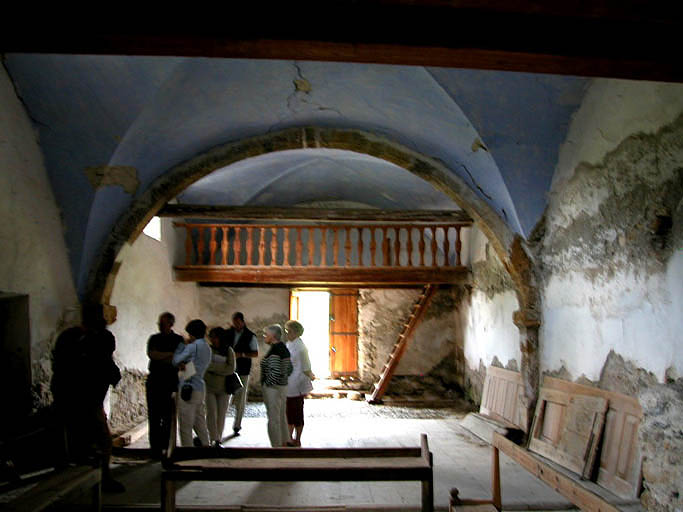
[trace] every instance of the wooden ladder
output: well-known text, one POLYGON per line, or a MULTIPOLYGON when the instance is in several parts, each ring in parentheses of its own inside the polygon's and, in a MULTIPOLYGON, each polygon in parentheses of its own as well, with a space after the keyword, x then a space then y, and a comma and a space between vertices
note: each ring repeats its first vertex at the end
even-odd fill
POLYGON ((438 286, 433 284, 428 284, 423 287, 422 292, 414 303, 411 308, 411 313, 401 332, 400 333, 386 364, 384 366, 379 379, 373 386, 372 391, 367 399, 369 403, 374 404, 381 403, 381 399, 386 391, 390 381, 407 347, 410 337, 423 318, 428 305, 438 288, 438 286))

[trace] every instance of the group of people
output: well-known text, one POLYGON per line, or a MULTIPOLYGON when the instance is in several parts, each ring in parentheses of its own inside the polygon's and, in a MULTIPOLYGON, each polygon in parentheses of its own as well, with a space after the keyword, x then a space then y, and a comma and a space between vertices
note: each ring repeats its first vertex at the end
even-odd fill
MULTIPOLYGON (((173 331, 175 316, 165 311, 158 319, 159 332, 148 339, 149 374, 146 383, 150 445, 153 455, 159 457, 168 445, 172 429, 174 392, 178 395, 178 424, 182 446, 192 446, 196 441, 203 446, 220 446, 227 411, 231 402, 235 405, 233 436, 239 435, 245 408, 253 358, 258 357, 257 336, 247 327, 242 312, 233 313, 231 326, 227 329, 216 327, 209 331, 202 320, 194 319, 185 327, 188 337, 184 338, 173 331), (233 385, 239 379, 242 387, 233 385)), ((64 330, 58 337, 53 352, 53 375, 51 385, 56 411, 65 431, 66 460, 83 463, 97 460, 102 466, 102 490, 109 492, 124 492, 124 486, 112 477, 109 465, 112 451, 112 442, 104 407, 104 399, 110 386, 116 386, 122 376, 114 361, 115 337, 106 327, 116 318, 106 318, 103 304, 85 303, 82 309, 82 325, 64 330)), ((300 337, 303 333, 303 325, 291 319, 283 328, 279 325, 270 325, 264 331, 263 336, 270 349, 260 362, 262 390, 268 417, 268 433, 272 447, 300 446, 304 422, 303 399, 312 389, 313 376, 307 350, 300 337)))
MULTIPOLYGON (((252 360, 259 356, 256 335, 247 327, 242 312, 234 312, 230 328, 214 327, 210 331, 201 319, 190 320, 185 329, 188 337, 184 338, 172 330, 176 319, 168 311, 159 316, 159 332, 148 339, 149 375, 146 383, 149 423, 149 441, 153 454, 159 457, 168 444, 172 421, 173 393, 177 392, 178 426, 182 446, 221 446, 226 415, 230 405, 234 404, 233 436, 239 436, 246 403, 252 360)), ((291 319, 282 327, 276 324, 266 327, 263 336, 270 349, 260 362, 262 391, 268 417, 268 433, 271 446, 300 446, 304 422, 303 415, 303 398, 311 390, 314 377, 306 348, 300 337, 303 333, 303 325, 291 319)))

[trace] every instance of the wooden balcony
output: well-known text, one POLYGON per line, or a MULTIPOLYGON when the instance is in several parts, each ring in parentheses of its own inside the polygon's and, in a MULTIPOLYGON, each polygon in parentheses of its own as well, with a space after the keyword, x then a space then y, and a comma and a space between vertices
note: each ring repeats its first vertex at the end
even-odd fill
POLYGON ((232 284, 275 284, 328 286, 341 285, 376 286, 421 285, 425 283, 453 284, 469 282, 469 271, 462 263, 462 234, 472 223, 466 222, 427 225, 423 223, 402 224, 347 224, 286 225, 278 224, 175 223, 176 227, 185 230, 185 264, 175 266, 176 280, 232 284))

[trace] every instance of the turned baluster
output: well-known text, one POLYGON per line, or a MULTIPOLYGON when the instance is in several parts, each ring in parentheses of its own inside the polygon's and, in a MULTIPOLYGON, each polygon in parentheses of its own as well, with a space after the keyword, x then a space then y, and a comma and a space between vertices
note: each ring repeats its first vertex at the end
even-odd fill
POLYGON ((186 265, 192 265, 192 254, 194 247, 192 237, 192 227, 186 224, 186 239, 185 243, 186 257, 186 265))
POLYGON ((364 228, 362 227, 358 227, 358 265, 362 267, 364 264, 363 257, 364 253, 364 249, 363 232, 364 228))
POLYGON ((295 236, 296 236, 295 255, 295 266, 302 266, 302 257, 303 247, 302 234, 301 227, 296 227, 295 236))
POLYGON ((308 266, 314 266, 314 252, 315 248, 314 243, 314 228, 310 227, 308 231, 309 234, 307 242, 308 246, 308 266))
POLYGON ((449 266, 449 236, 448 238, 449 227, 447 226, 443 226, 442 228, 444 231, 443 247, 444 259, 444 266, 449 266))
POLYGON ((413 250, 413 229, 409 227, 407 230, 407 264, 408 268, 413 266, 412 260, 413 250))
POLYGON ((271 238, 270 249, 271 257, 270 266, 273 266, 277 264, 277 228, 273 227, 271 229, 271 238))
POLYGON ((210 229, 209 252, 209 259, 208 264, 212 266, 215 262, 215 255, 217 247, 217 243, 215 239, 216 227, 212 226, 210 229))
POLYGON ((369 229, 370 233, 370 266, 375 268, 376 264, 376 253, 377 249, 376 236, 376 229, 372 225, 369 229))
POLYGON ((242 246, 241 241, 241 228, 235 225, 234 230, 234 235, 233 250, 234 254, 233 265, 241 265, 241 250, 242 246))
POLYGON ((388 227, 381 227, 382 239, 382 244, 383 262, 383 266, 390 266, 390 240, 388 236, 388 227))
POLYGON ((455 229, 456 229, 456 242, 455 246, 456 254, 456 266, 461 266, 461 251, 462 247, 461 238, 461 226, 457 226, 455 229))
POLYGON ((284 227, 283 230, 283 266, 289 266, 289 259, 290 261, 289 254, 290 245, 289 236, 289 227, 284 227))
POLYGON ((351 240, 351 231, 352 231, 350 227, 345 227, 345 242, 344 246, 345 262, 345 266, 347 267, 351 266, 352 249, 351 240))
POLYGON ((439 229, 435 226, 431 228, 432 237, 431 242, 432 263, 432 267, 437 267, 438 263, 437 254, 437 229, 439 229))
POLYGON ((401 237, 400 236, 401 228, 395 226, 394 231, 395 235, 394 248, 394 266, 400 266, 401 237))
POLYGON ((254 229, 250 227, 246 227, 247 234, 246 245, 246 264, 251 266, 252 262, 253 239, 252 234, 254 229))
POLYGON ((327 228, 322 226, 321 231, 321 257, 320 266, 322 267, 327 266, 327 228))
POLYGON ((421 227, 418 228, 419 238, 419 243, 418 247, 419 253, 419 266, 425 266, 425 252, 426 246, 424 238, 425 236, 425 228, 421 227))
POLYGON ((332 249, 334 257, 332 259, 335 267, 339 267, 339 237, 338 228, 332 228, 332 249))
POLYGON ((265 228, 259 228, 260 232, 258 252, 258 262, 257 264, 261 266, 264 265, 265 242, 265 228))
POLYGON ((205 227, 198 227, 198 242, 197 247, 198 259, 197 264, 200 265, 204 264, 204 244, 205 246, 204 239, 204 233, 205 227))
POLYGON ((228 249, 228 227, 222 227, 221 254, 222 255, 221 260, 221 265, 227 265, 228 259, 227 261, 228 249))

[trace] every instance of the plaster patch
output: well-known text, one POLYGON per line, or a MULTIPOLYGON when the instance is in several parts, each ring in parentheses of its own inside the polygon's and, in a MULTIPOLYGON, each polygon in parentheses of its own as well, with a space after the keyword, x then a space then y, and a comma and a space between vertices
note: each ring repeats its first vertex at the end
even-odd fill
POLYGON ((497 256, 490 249, 488 244, 486 244, 485 257, 484 261, 476 261, 471 265, 473 280, 473 287, 484 293, 490 300, 497 294, 516 289, 509 273, 503 266, 497 256))
POLYGON ((637 134, 630 136, 596 165, 581 163, 548 211, 546 228, 541 253, 543 267, 546 272, 563 272, 580 269, 593 279, 603 276, 611 277, 617 268, 632 267, 639 273, 663 272, 664 264, 681 243, 679 220, 675 215, 683 198, 683 115, 674 122, 651 135, 637 134), (662 223, 670 224, 669 229, 662 229, 662 223))
POLYGON ((111 388, 110 393, 110 402, 111 412, 108 417, 110 428, 113 433, 122 433, 132 428, 147 419, 147 404, 145 387, 146 373, 139 370, 124 368, 121 371, 122 378, 115 388, 111 388))
POLYGON ((93 188, 97 189, 108 185, 121 186, 125 192, 132 196, 135 195, 139 186, 139 181, 137 175, 137 168, 130 166, 116 166, 103 165, 97 166, 86 167, 84 171, 93 188))
POLYGON ((639 439, 643 456, 643 485, 644 491, 641 497, 641 502, 646 509, 658 511, 683 510, 683 378, 674 382, 654 385, 641 390, 638 397, 643 409, 644 416, 639 433, 639 439))

